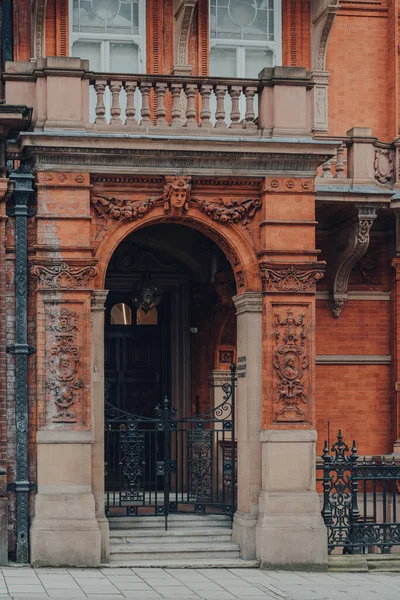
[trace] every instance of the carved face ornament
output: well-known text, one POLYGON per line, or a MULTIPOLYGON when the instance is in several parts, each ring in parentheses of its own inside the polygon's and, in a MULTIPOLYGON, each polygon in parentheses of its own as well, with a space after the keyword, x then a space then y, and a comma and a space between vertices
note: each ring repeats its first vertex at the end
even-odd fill
POLYGON ((164 188, 163 199, 164 197, 164 209, 166 213, 170 213, 174 215, 179 216, 187 212, 189 207, 190 191, 191 187, 189 182, 190 178, 186 177, 166 177, 167 182, 164 188))

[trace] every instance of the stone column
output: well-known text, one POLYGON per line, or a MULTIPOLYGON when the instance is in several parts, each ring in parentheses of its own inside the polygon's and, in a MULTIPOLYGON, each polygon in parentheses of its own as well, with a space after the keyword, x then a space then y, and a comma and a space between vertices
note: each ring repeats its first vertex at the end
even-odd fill
POLYGON ((263 206, 262 239, 263 305, 263 397, 261 438, 262 450, 262 489, 259 501, 259 518, 257 526, 257 555, 263 567, 324 569, 327 565, 327 532, 320 513, 319 499, 316 491, 315 420, 315 282, 322 277, 324 264, 316 262, 315 235, 315 208, 312 179, 298 178, 275 178, 265 181, 263 206))
POLYGON ((256 555, 256 528, 258 516, 258 500, 261 488, 261 445, 260 440, 262 401, 261 393, 262 349, 262 293, 246 292, 233 298, 237 311, 237 354, 238 358, 236 415, 237 419, 238 467, 238 504, 233 523, 233 539, 240 544, 242 559, 254 559, 256 555))
POLYGON ((95 500, 95 509, 97 521, 101 532, 101 561, 106 563, 109 559, 109 524, 104 511, 105 500, 104 493, 104 310, 104 306, 108 291, 104 290, 97 290, 92 293, 92 301, 91 305, 92 315, 92 395, 93 417, 94 441, 92 448, 92 489, 95 500))
POLYGON ((37 478, 38 492, 35 498, 34 518, 31 529, 31 562, 36 565, 61 566, 95 566, 101 563, 101 536, 92 485, 92 448, 94 440, 92 381, 91 307, 93 288, 97 270, 90 246, 90 179, 88 173, 38 172, 37 177, 37 198, 36 231, 38 249, 31 259, 31 274, 36 280, 36 334, 37 478))

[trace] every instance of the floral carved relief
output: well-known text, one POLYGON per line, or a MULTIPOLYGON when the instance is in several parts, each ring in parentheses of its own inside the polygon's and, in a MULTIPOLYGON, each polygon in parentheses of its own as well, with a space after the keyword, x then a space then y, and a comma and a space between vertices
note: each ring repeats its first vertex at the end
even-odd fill
POLYGON ((92 279, 97 275, 98 271, 96 267, 92 266, 73 266, 65 262, 59 264, 39 265, 33 266, 31 270, 32 275, 36 277, 38 281, 39 288, 46 289, 76 289, 89 288, 91 284, 92 279))
POLYGON ((290 308, 275 314, 273 323, 274 329, 275 347, 273 357, 273 365, 276 375, 274 398, 274 422, 304 422, 307 418, 308 378, 304 375, 309 366, 305 344, 307 336, 305 330, 305 314, 301 313, 295 316, 294 310, 290 308))
POLYGON ((79 375, 80 354, 77 342, 77 338, 79 331, 77 313, 63 307, 60 311, 51 311, 50 316, 50 323, 48 327, 49 337, 52 344, 48 361, 49 369, 51 374, 46 381, 46 386, 50 393, 51 399, 55 406, 55 411, 50 420, 54 423, 74 423, 78 421, 73 407, 81 400, 79 390, 83 389, 83 382, 79 375))
POLYGON ((315 292, 316 285, 317 281, 323 278, 325 263, 321 262, 319 263, 312 263, 305 265, 291 265, 267 263, 261 263, 260 267, 263 277, 263 291, 270 292, 315 292))
POLYGON ((104 195, 95 195, 91 197, 92 206, 93 205, 100 223, 105 224, 109 219, 116 220, 134 221, 143 217, 150 211, 153 209, 159 197, 155 197, 140 201, 140 200, 121 198, 102 196, 104 195))
POLYGON ((255 214, 261 207, 261 199, 254 198, 241 200, 224 198, 216 198, 211 202, 204 199, 198 199, 197 202, 199 209, 213 220, 225 225, 241 223, 242 225, 246 225, 251 222, 255 214))

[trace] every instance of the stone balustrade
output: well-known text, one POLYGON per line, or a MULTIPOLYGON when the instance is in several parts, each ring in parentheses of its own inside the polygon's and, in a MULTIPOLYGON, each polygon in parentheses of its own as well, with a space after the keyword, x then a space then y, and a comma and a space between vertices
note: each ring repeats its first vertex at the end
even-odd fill
POLYGON ((106 75, 101 73, 91 77, 90 82, 96 92, 95 123, 96 129, 113 129, 123 127, 130 131, 138 128, 165 127, 195 129, 199 128, 208 129, 252 130, 257 128, 255 106, 255 96, 257 103, 262 85, 259 80, 238 80, 164 76, 155 78, 147 75, 125 76, 106 75), (108 116, 107 101, 110 105, 108 116))
POLYGON ((345 185, 351 180, 361 184, 373 184, 378 186, 393 187, 397 183, 395 169, 396 150, 394 145, 381 142, 372 136, 371 129, 355 127, 347 132, 347 136, 343 138, 324 137, 324 139, 337 142, 336 155, 325 162, 320 168, 317 180, 320 185, 345 185))
POLYGON ((143 131, 156 135, 163 130, 184 135, 201 134, 264 137, 311 137, 313 127, 313 84, 310 73, 301 67, 276 67, 263 69, 257 80, 163 75, 135 75, 94 73, 89 70, 88 61, 69 57, 48 57, 27 63, 8 62, 4 76, 7 103, 25 104, 33 107, 34 130, 77 130, 105 132, 122 131, 126 132, 143 131))

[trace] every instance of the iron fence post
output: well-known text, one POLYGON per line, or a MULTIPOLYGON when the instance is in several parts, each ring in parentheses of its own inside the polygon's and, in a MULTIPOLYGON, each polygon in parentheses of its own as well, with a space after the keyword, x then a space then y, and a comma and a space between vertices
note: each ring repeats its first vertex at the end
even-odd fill
POLYGON ((351 507, 350 512, 351 534, 352 553, 358 553, 361 551, 361 547, 357 546, 355 538, 356 534, 356 525, 358 522, 360 516, 360 512, 358 506, 358 486, 357 463, 358 458, 356 444, 354 439, 349 459, 351 466, 351 507))
POLYGON ((28 355, 34 350, 28 345, 27 328, 28 276, 27 221, 29 215, 28 202, 33 190, 33 183, 34 177, 25 166, 21 165, 16 171, 11 171, 10 180, 14 182, 13 195, 15 202, 15 344, 7 349, 15 355, 15 411, 16 433, 16 480, 10 486, 16 493, 16 526, 17 530, 16 549, 16 563, 29 563, 29 492, 31 487, 29 481, 28 454, 28 355))
POLYGON ((169 501, 170 485, 170 415, 169 402, 166 395, 163 402, 164 433, 164 508, 165 528, 166 532, 168 528, 169 501))
POLYGON ((235 391, 236 381, 236 366, 233 362, 230 367, 231 373, 231 402, 232 424, 232 448, 231 452, 232 468, 232 519, 236 509, 236 495, 237 497, 236 482, 237 477, 236 468, 236 450, 235 427, 235 397, 236 389, 235 391))

